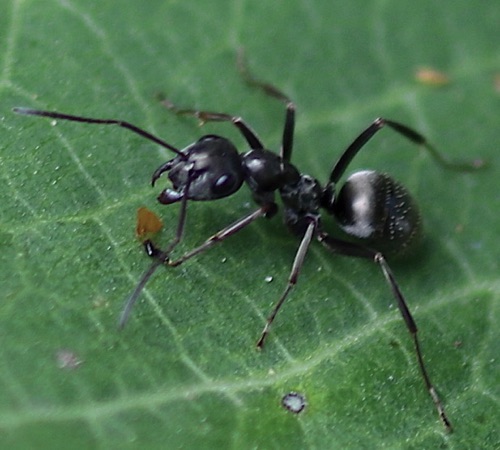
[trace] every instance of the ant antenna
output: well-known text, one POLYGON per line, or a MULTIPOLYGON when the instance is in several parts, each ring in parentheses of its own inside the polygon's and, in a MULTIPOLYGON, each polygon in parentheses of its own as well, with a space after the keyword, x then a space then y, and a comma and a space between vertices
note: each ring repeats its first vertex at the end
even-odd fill
POLYGON ((121 314, 120 315, 118 327, 120 330, 124 328, 127 322, 133 307, 140 294, 151 277, 156 271, 159 266, 165 263, 168 259, 168 254, 165 252, 161 252, 155 259, 146 271, 145 271, 135 289, 126 301, 121 314))
POLYGON ((181 240, 184 232, 186 218, 187 204, 189 197, 189 188, 192 182, 193 172, 189 171, 184 194, 181 201, 180 214, 175 237, 164 251, 159 251, 152 242, 147 240, 144 245, 148 245, 148 253, 150 252, 154 260, 149 267, 143 274, 135 289, 126 301, 119 319, 118 328, 123 329, 127 322, 131 311, 140 294, 151 277, 161 265, 169 263, 169 255, 181 240))
POLYGON ((186 156, 182 152, 165 141, 142 129, 126 121, 114 119, 98 119, 72 115, 49 111, 20 107, 13 108, 13 112, 22 115, 29 115, 46 117, 71 121, 84 123, 110 125, 116 125, 129 130, 172 151, 178 155, 184 157, 186 156))

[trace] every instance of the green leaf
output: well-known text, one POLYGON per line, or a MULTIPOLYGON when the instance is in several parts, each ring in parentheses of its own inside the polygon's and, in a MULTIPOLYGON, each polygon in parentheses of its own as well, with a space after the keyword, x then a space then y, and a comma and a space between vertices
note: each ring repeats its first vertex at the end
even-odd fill
MULTIPOLYGON (((499 444, 499 213, 498 179, 500 130, 498 26, 500 15, 497 0, 475 2, 395 1, 343 2, 330 0, 254 2, 215 0, 210 2, 61 0, 42 2, 11 0, 0 5, 1 182, 0 447, 25 449, 230 448, 493 448, 499 444), (228 136, 244 151, 244 141, 229 124, 208 124, 200 130, 194 120, 169 113, 155 99, 160 92, 179 105, 242 115, 272 149, 278 150, 283 124, 283 105, 244 85, 235 67, 235 53, 243 46, 253 73, 285 90, 296 101, 298 113, 293 162, 302 170, 325 182, 336 157, 377 116, 392 118, 418 129, 447 156, 459 159, 489 158, 489 169, 467 175, 443 170, 424 152, 385 129, 355 159, 350 169, 371 168, 386 171, 406 183, 420 204, 426 228, 425 245, 411 260, 390 262, 418 324, 424 357, 456 432, 446 435, 419 374, 411 340, 378 267, 371 263, 332 255, 315 242, 308 255, 297 286, 278 316, 263 353, 253 347, 267 315, 284 288, 298 243, 284 228, 281 219, 262 220, 177 269, 158 270, 141 297, 126 328, 118 333, 117 322, 124 301, 150 263, 134 236, 136 208, 144 204, 163 217, 162 246, 174 236, 179 206, 161 207, 154 198, 166 184, 152 190, 149 183, 152 172, 172 154, 123 129, 14 115, 11 107, 27 106, 95 117, 125 119, 182 148, 208 132, 228 136), (450 84, 440 87, 418 83, 414 74, 423 65, 442 71, 450 77, 450 84), (281 398, 292 390, 306 395, 308 407, 297 416, 280 407, 281 398)), ((223 201, 189 204, 186 238, 177 251, 184 252, 253 208, 247 188, 223 201)), ((325 217, 325 228, 334 230, 331 220, 325 217)))

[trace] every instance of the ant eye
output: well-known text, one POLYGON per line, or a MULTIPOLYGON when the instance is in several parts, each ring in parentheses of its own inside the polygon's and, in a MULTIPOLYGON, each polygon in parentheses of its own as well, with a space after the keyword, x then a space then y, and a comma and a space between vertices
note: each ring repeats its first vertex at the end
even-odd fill
POLYGON ((235 177, 230 174, 224 174, 218 178, 215 182, 212 187, 212 191, 214 194, 219 196, 228 195, 232 193, 234 189, 235 181, 235 177))

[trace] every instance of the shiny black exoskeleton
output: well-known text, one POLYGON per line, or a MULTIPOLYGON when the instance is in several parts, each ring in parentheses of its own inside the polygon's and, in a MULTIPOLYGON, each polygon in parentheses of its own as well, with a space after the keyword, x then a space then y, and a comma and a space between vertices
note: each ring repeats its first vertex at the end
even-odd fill
POLYGON ((424 147, 439 164, 449 168, 466 171, 478 168, 480 163, 452 163, 443 158, 419 133, 400 123, 385 119, 378 118, 361 133, 342 154, 330 173, 329 181, 324 185, 314 178, 299 171, 291 162, 295 121, 295 105, 285 94, 273 86, 253 79, 244 68, 243 75, 248 83, 285 103, 286 113, 280 155, 266 149, 257 135, 240 117, 219 113, 178 108, 165 99, 164 105, 176 113, 194 116, 203 121, 220 121, 232 123, 246 140, 249 150, 241 154, 230 140, 220 136, 207 135, 182 150, 127 122, 113 119, 97 119, 25 108, 14 108, 17 114, 34 115, 93 124, 116 125, 130 130, 174 152, 176 156, 159 167, 152 175, 153 186, 166 173, 172 185, 158 195, 159 202, 167 205, 180 201, 180 213, 175 237, 166 249, 161 250, 149 239, 144 242, 145 251, 154 260, 129 298, 120 317, 120 328, 126 324, 133 305, 149 279, 159 266, 164 265, 175 267, 239 231, 260 217, 272 218, 277 212, 276 193, 281 197, 286 225, 301 241, 294 260, 286 287, 271 313, 257 343, 261 349, 278 312, 297 280, 310 243, 315 238, 330 251, 347 256, 363 258, 374 261, 379 267, 390 288, 413 340, 419 367, 430 395, 447 430, 451 430, 451 425, 427 373, 417 336, 417 327, 404 297, 384 256, 386 252, 403 252, 417 241, 420 234, 421 222, 417 207, 405 187, 388 175, 369 170, 359 171, 350 176, 337 194, 337 185, 353 158, 378 131, 385 127, 389 127, 404 137, 424 147), (229 196, 236 192, 243 184, 247 185, 258 208, 216 233, 199 246, 176 259, 171 259, 171 253, 183 236, 188 202, 216 200, 229 196), (321 220, 322 209, 335 218, 341 228, 351 240, 334 237, 324 231, 321 220))
MULTIPOLYGON (((179 155, 160 166, 152 175, 152 185, 166 172, 173 188, 167 188, 160 193, 157 200, 163 204, 170 204, 185 199, 198 201, 219 199, 234 194, 245 181, 252 192, 254 201, 265 209, 265 217, 272 217, 278 209, 274 193, 278 191, 284 206, 285 222, 293 233, 302 237, 310 223, 314 223, 319 232, 320 208, 335 216, 340 226, 348 235, 368 243, 371 247, 391 253, 400 252, 414 242, 420 233, 420 219, 417 207, 406 189, 388 175, 367 170, 356 172, 348 178, 337 195, 333 178, 324 188, 317 179, 301 173, 288 161, 265 148, 254 148, 243 154, 239 154, 235 146, 226 138, 214 135, 206 135, 181 151, 179 155)), ((196 111, 176 111, 182 113, 190 113, 200 116, 205 120, 221 120, 221 114, 196 111)), ((378 118, 371 127, 376 126, 374 132, 385 124, 395 124, 378 118)), ((238 118, 230 117, 239 123, 239 127, 245 127, 245 134, 254 133, 238 118)), ((252 145, 257 144, 257 138, 254 134, 248 141, 252 145)))

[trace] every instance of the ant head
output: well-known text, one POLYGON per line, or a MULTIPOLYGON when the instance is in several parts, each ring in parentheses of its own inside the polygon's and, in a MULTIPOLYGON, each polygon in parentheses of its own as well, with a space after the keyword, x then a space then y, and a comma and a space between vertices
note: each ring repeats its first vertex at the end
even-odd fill
POLYGON ((158 197, 158 201, 163 204, 169 204, 179 201, 186 196, 190 200, 214 200, 231 195, 240 188, 245 178, 240 155, 235 147, 228 139, 214 135, 205 135, 193 144, 182 150, 181 154, 159 167, 154 173, 152 179, 153 185, 164 172, 168 172, 168 177, 172 183, 173 189, 165 189, 158 197))

